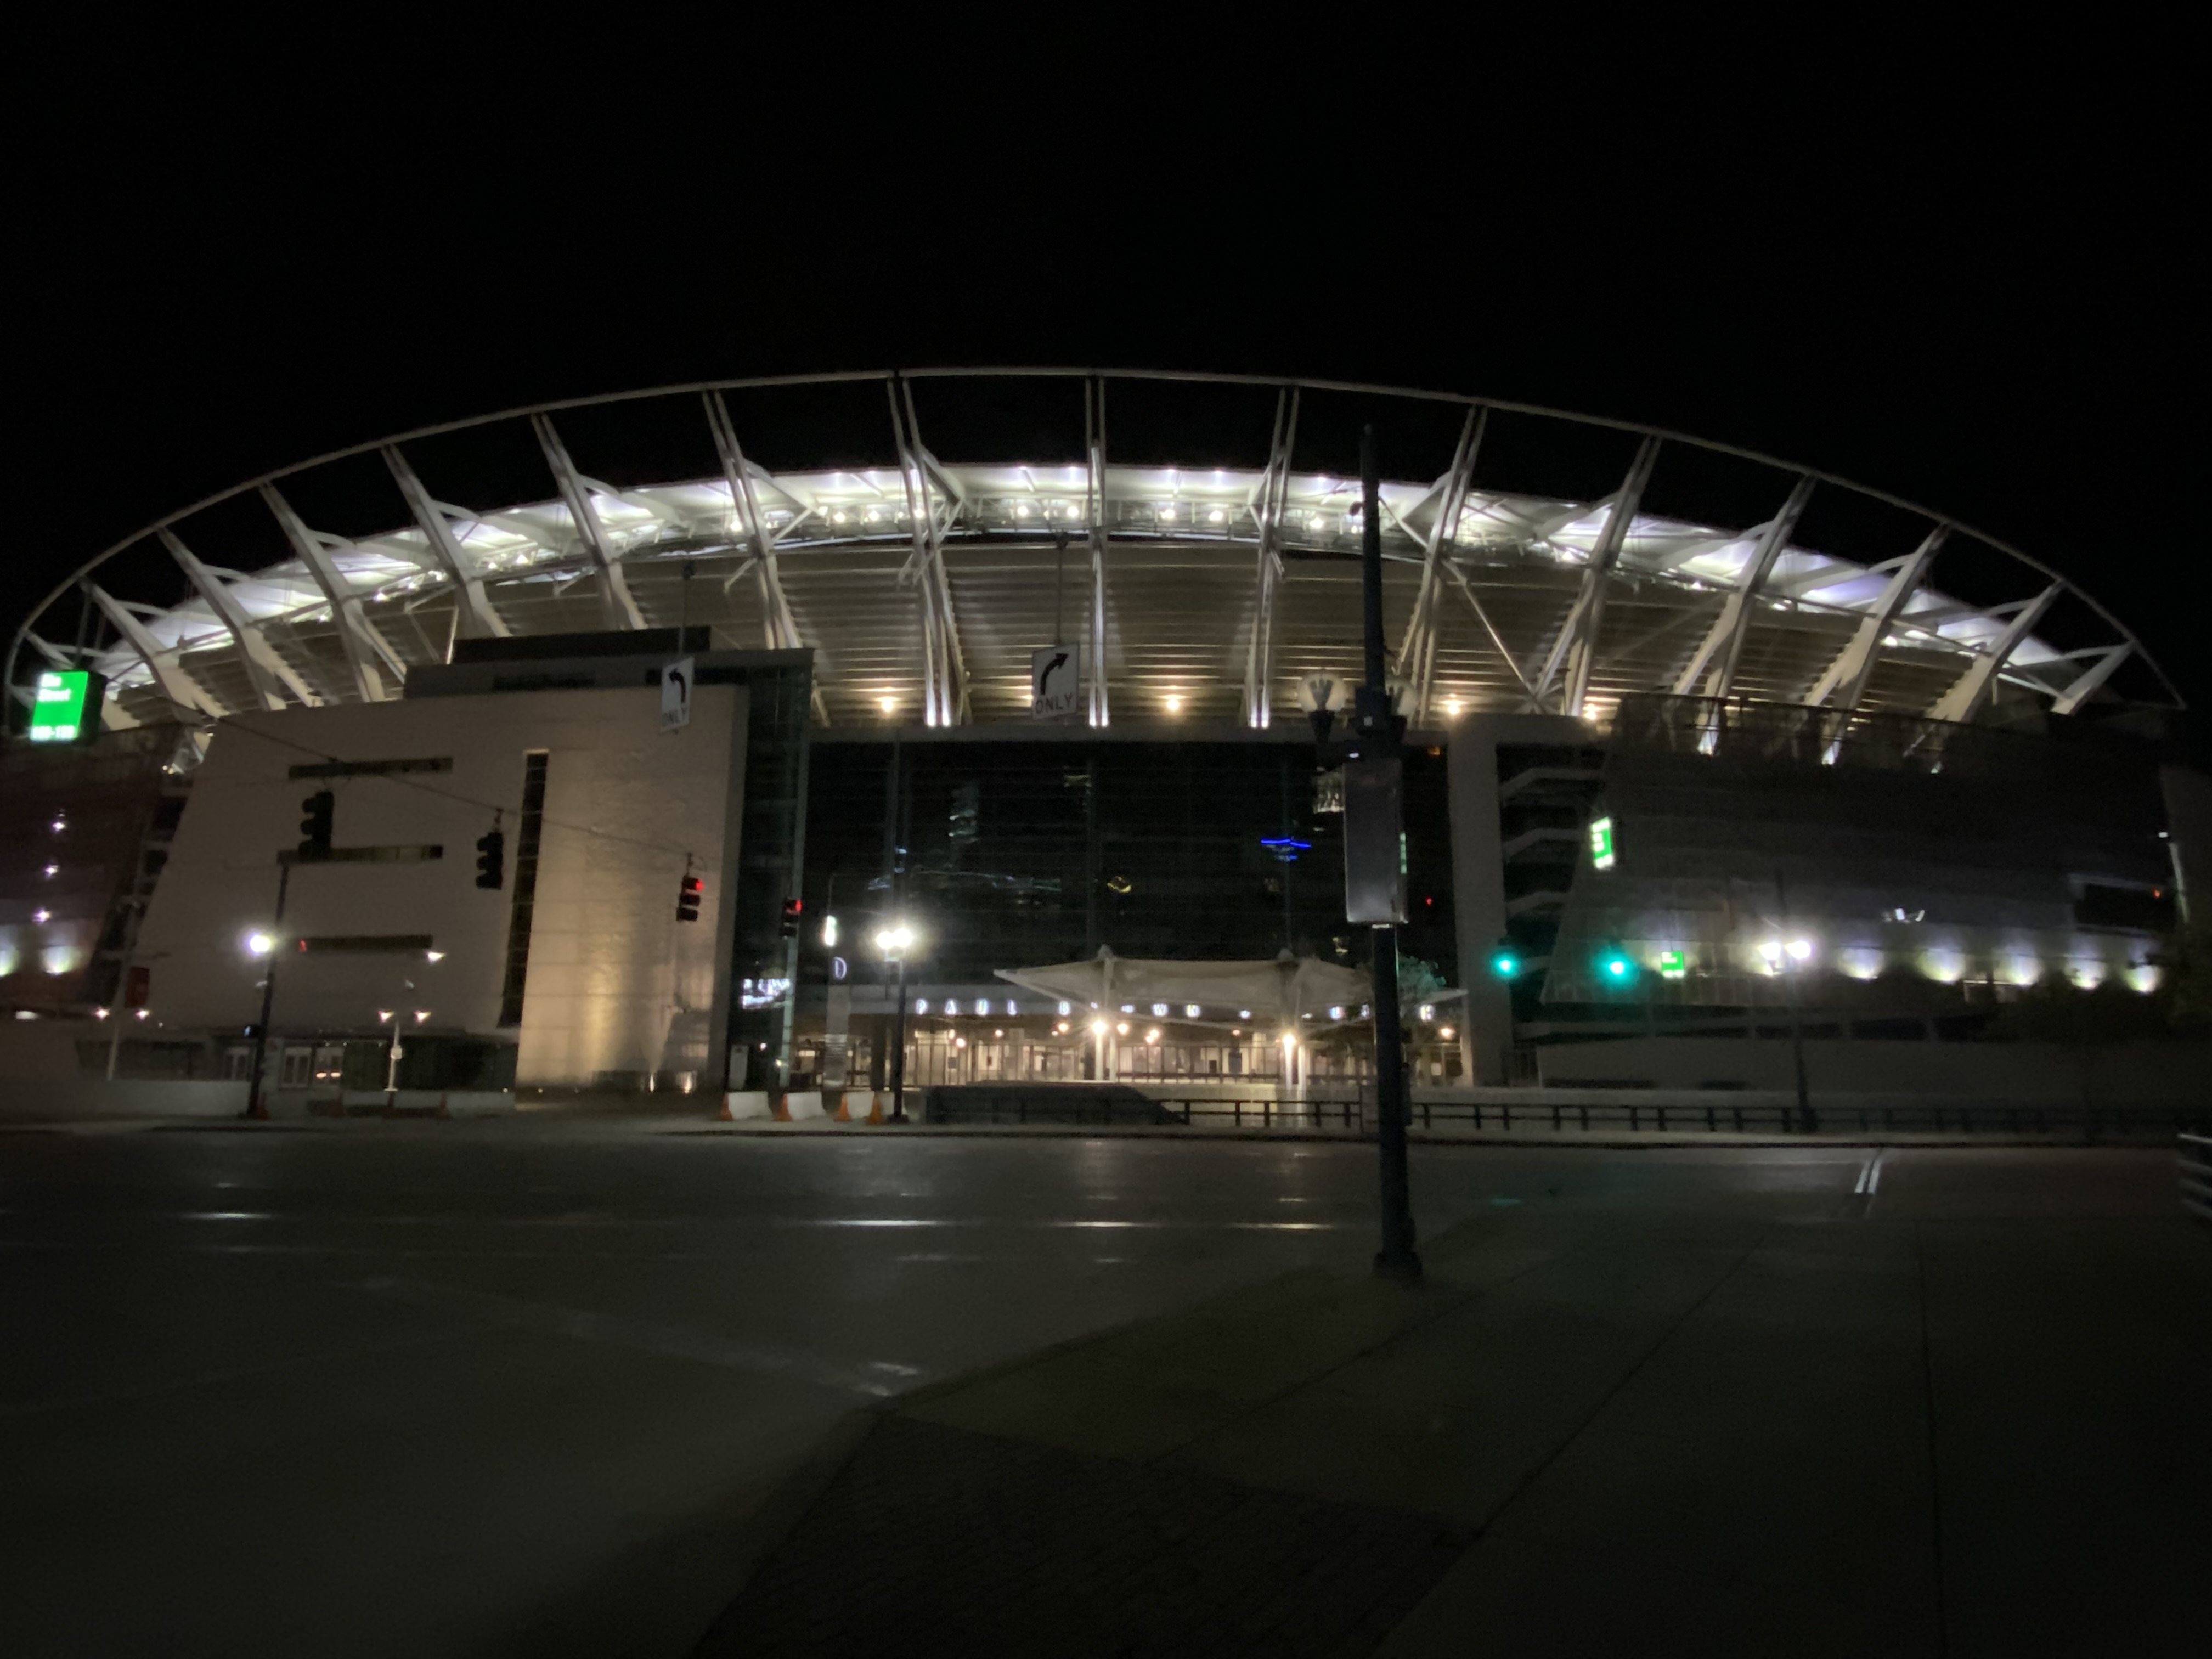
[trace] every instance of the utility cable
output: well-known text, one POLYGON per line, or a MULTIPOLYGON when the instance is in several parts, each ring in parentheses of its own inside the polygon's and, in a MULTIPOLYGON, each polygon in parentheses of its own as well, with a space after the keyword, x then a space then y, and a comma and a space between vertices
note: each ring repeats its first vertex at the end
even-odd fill
MULTIPOLYGON (((539 820, 545 825, 596 838, 681 855, 688 861, 696 859, 692 848, 674 843, 626 835, 559 819, 541 812, 539 820)), ((370 774, 385 781, 483 811, 521 816, 519 802, 504 804, 485 801, 418 781, 404 773, 370 774)), ((342 765, 352 763, 341 757, 252 726, 238 726, 234 728, 285 749, 326 763, 342 765)), ((216 721, 217 726, 232 726, 237 717, 226 715, 216 721)))

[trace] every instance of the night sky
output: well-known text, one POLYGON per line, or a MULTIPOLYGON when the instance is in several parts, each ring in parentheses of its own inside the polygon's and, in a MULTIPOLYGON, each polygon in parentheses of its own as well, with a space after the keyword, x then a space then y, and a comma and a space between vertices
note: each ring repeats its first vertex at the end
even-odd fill
MULTIPOLYGON (((377 36, 303 41, 282 64, 210 37, 42 39, 55 74, 12 158, 10 581, 0 617, 12 632, 27 592, 159 513, 270 467, 397 430, 532 401, 716 376, 937 364, 1072 363, 1327 376, 1468 392, 1665 426, 1802 462, 1921 502, 2022 546, 2083 584, 2132 625, 2194 704, 2212 704, 2201 641, 2207 605, 2202 282, 2187 264, 2204 184, 2174 100, 2099 93, 2094 50, 2067 64, 1926 67, 1922 82, 1708 87, 1694 122, 1652 104, 1587 116, 1638 79, 1563 60, 1549 104, 1447 103, 1409 123, 1401 100, 1297 103, 1297 74, 1246 108, 1208 88, 1207 59, 1133 80, 1123 46, 1085 80, 1048 79, 939 45, 903 66, 931 87, 920 104, 896 94, 896 76, 782 64, 743 100, 713 68, 732 43, 565 39, 487 62, 483 42, 377 36)), ((1400 43, 1397 76, 1420 66, 1419 43, 1400 43)))

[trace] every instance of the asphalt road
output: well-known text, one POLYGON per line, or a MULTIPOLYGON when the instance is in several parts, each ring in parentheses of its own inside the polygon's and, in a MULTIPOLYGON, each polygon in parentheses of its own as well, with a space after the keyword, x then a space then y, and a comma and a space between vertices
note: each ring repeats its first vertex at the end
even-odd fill
MULTIPOLYGON (((684 1653, 726 1599, 744 1518, 845 1413, 890 1395, 1307 1264, 1358 1268, 1373 1247, 1372 1147, 1129 1139, 770 1138, 651 1133, 630 1124, 508 1124, 0 1133, 0 1652, 170 1654, 684 1653)), ((1416 1210, 1425 1233, 1477 1215, 1523 1214, 1592 1227, 1670 1211, 1789 1219, 2172 1217, 2172 1158, 2148 1152, 1892 1151, 1830 1146, 1621 1151, 1429 1146, 1415 1149, 1416 1210)))

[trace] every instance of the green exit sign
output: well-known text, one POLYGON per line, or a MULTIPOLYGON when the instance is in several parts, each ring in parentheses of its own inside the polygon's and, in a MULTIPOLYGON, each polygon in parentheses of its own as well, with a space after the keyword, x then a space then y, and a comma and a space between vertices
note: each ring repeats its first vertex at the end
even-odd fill
POLYGON ((1594 820, 1589 826, 1589 839, 1594 867, 1600 870, 1610 870, 1616 862, 1613 819, 1608 816, 1594 820))
POLYGON ((33 743, 75 743, 89 741, 98 732, 101 701, 106 684, 104 677, 89 671, 41 671, 37 678, 27 737, 33 743))

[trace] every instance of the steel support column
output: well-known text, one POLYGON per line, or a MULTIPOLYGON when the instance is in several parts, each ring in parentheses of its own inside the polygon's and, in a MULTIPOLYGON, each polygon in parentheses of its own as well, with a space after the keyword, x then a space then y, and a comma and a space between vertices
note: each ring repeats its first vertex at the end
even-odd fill
POLYGON ((2099 690, 2133 651, 2132 643, 2123 643, 2098 653, 2090 666, 2056 696, 2051 712, 2062 715, 2073 715, 2091 696, 2099 690))
POLYGON ((1539 673, 1533 680, 1538 706, 1565 668, 1559 711, 1572 715, 1580 713, 1585 700, 1604 611, 1610 576, 1617 563, 1661 444, 1656 436, 1642 439, 1621 488, 1612 499, 1606 521, 1589 556, 1581 586, 1539 673))
POLYGON ((220 717, 227 711, 180 666, 175 652, 161 646, 127 605, 94 583, 86 583, 86 592, 149 670, 157 690, 171 703, 191 712, 220 717))
POLYGON ((579 538, 599 576, 603 614, 609 629, 636 630, 645 627, 643 616, 621 569, 618 553, 592 502, 589 487, 575 468, 549 416, 534 414, 530 420, 579 538))
POLYGON ((1299 408, 1300 390, 1294 387, 1279 391, 1267 463, 1249 503, 1255 521, 1257 544, 1255 601, 1252 629, 1249 638, 1244 694, 1244 714, 1249 726, 1263 729, 1271 722, 1270 685, 1273 669, 1273 629, 1275 599, 1285 575, 1279 550, 1280 530, 1285 507, 1299 408))
POLYGON ((326 538, 309 529, 273 485, 264 483, 259 491, 295 550, 330 604, 334 624, 352 673, 357 695, 364 702, 385 701, 391 694, 385 681, 387 673, 394 688, 404 680, 404 665, 366 615, 362 602, 331 556, 331 548, 349 545, 339 538, 326 538))
POLYGON ((462 637, 508 637, 511 630, 490 603, 482 580, 448 521, 397 446, 386 445, 380 451, 434 560, 455 586, 459 612, 458 635, 462 637))
POLYGON ((1925 712, 1929 719, 1961 723, 1970 722, 1989 700, 1999 672, 2063 589, 2063 584, 2054 583, 2033 599, 2021 604, 1998 637, 1979 653, 1960 678, 1925 712))
POLYGON ((1091 582, 1086 633, 1088 657, 1087 716, 1091 726, 1103 728, 1111 723, 1106 651, 1106 575, 1108 542, 1106 481, 1106 434, 1103 382, 1093 376, 1085 381, 1086 490, 1085 514, 1091 556, 1091 582))
POLYGON ((916 586, 920 605, 925 676, 925 719, 927 725, 948 726, 967 721, 969 699, 957 617, 943 556, 944 536, 963 504, 957 484, 921 442, 910 386, 896 378, 886 383, 902 478, 913 536, 913 550, 899 580, 916 586), (934 480, 950 505, 941 524, 930 488, 934 480))
MULTIPOLYGON (((1480 406, 1469 410, 1449 467, 1431 492, 1437 501, 1436 513, 1426 532, 1422 575, 1397 657, 1397 676, 1411 688, 1409 718, 1418 726, 1426 720, 1432 682, 1437 644, 1437 615, 1443 579, 1443 550, 1455 535, 1486 423, 1487 408, 1480 406)), ((1489 619, 1476 608, 1486 629, 1489 619)))
POLYGON ((1715 701, 1729 697, 1748 634, 1751 619, 1774 564, 1785 550, 1814 488, 1815 480, 1809 475, 1800 477, 1778 514, 1759 531, 1752 552, 1717 616, 1676 679, 1672 690, 1676 696, 1698 695, 1715 701), (1702 694, 1697 686, 1700 677, 1705 678, 1702 694))
MULTIPOLYGON (((702 399, 732 504, 732 528, 738 535, 750 541, 753 556, 745 563, 758 581, 765 643, 769 649, 805 649, 781 581, 775 537, 759 503, 756 476, 759 469, 745 459, 720 392, 703 392, 702 399)), ((817 664, 810 700, 817 723, 829 725, 828 706, 820 685, 817 664)))
POLYGON ((1877 603, 1862 617, 1852 639, 1820 677, 1805 699, 1808 704, 1829 706, 1845 714, 1855 712, 1863 699, 1882 642, 1926 579, 1927 573, 1948 532, 1948 526, 1937 524, 1914 552, 1898 564, 1877 603))
POLYGON ((259 626, 214 571, 199 561, 173 531, 165 527, 159 532, 160 539, 230 633, 243 666, 264 707, 272 711, 284 708, 286 690, 300 703, 313 706, 323 701, 279 654, 259 626))

